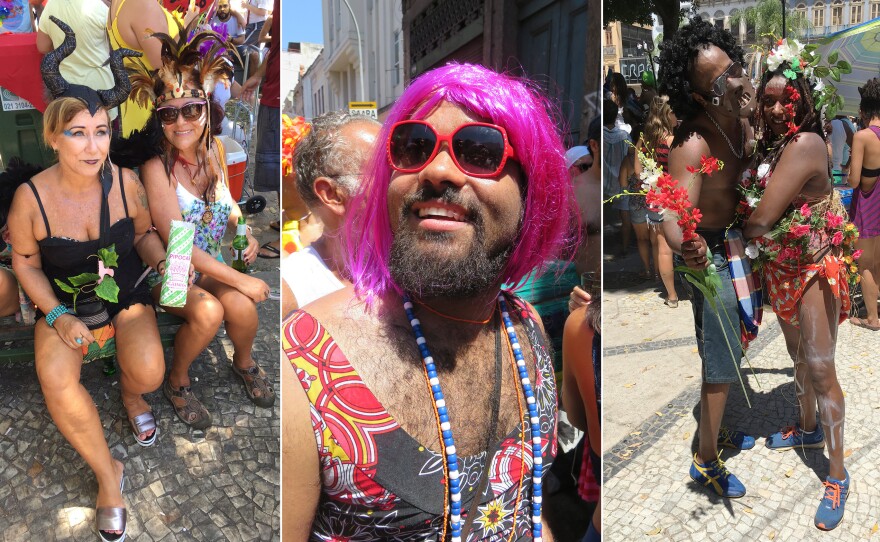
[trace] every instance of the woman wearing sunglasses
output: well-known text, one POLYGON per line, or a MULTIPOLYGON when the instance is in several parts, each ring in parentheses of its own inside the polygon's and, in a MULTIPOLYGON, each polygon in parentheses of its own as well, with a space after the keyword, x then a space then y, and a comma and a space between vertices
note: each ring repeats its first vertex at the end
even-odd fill
POLYGON ((108 111, 126 99, 129 90, 128 77, 122 65, 122 52, 114 52, 110 61, 116 85, 114 89, 98 91, 63 80, 58 65, 74 48, 75 38, 70 28, 58 19, 50 17, 67 35, 62 45, 45 56, 41 67, 46 85, 54 98, 43 113, 44 139, 57 154, 58 163, 31 178, 16 192, 8 222, 13 249, 13 267, 23 288, 40 309, 33 333, 36 370, 50 415, 64 437, 94 472, 98 483, 96 525, 101 541, 125 539, 126 511, 122 495, 123 465, 111 455, 95 402, 79 381, 83 361, 107 341, 114 340, 120 372, 121 398, 135 439, 142 446, 151 446, 156 440, 158 431, 154 415, 142 396, 159 388, 164 368, 164 357, 150 294, 143 281, 143 261, 160 270, 165 251, 157 235, 150 235, 151 225, 143 187, 132 171, 112 165, 108 157, 111 135, 108 111))
MULTIPOLYGON (((228 187, 228 175, 222 143, 211 135, 221 116, 211 107, 215 82, 231 78, 231 63, 221 58, 223 42, 218 34, 208 31, 194 33, 188 28, 175 40, 162 35, 168 50, 178 52, 163 57, 164 63, 155 75, 145 70, 133 77, 133 98, 142 103, 155 103, 155 111, 146 128, 159 138, 162 151, 143 165, 142 172, 154 224, 167 244, 171 220, 183 220, 196 225, 192 262, 197 272, 196 284, 190 289, 185 307, 165 309, 185 319, 175 339, 173 364, 163 390, 181 420, 192 427, 202 429, 211 425, 211 415, 192 391, 189 368, 198 355, 207 347, 222 322, 234 346, 232 371, 244 381, 249 398, 258 406, 269 407, 274 403, 274 392, 265 374, 252 358, 251 351, 258 327, 256 303, 266 300, 270 289, 264 281, 239 272, 226 265, 221 254, 221 242, 228 227, 235 227, 241 212, 228 187), (200 47, 209 49, 203 54, 198 52, 200 47)), ((257 240, 248 232, 248 247, 244 252, 245 262, 253 262, 258 248, 257 240)), ((152 275, 153 298, 158 300, 161 287, 152 275)))

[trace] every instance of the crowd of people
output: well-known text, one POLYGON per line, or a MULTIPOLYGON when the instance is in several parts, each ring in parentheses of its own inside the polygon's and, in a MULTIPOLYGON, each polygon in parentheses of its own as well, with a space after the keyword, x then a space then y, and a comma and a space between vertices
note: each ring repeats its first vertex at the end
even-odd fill
MULTIPOLYGON (((258 58, 242 85, 234 82, 234 66, 241 63, 234 44, 256 43, 261 33, 278 37, 278 19, 263 27, 273 3, 267 0, 248 3, 249 25, 222 0, 216 13, 198 13, 194 1, 185 17, 167 11, 156 0, 48 0, 37 21, 37 46, 45 55, 40 67, 49 99, 43 115, 43 141, 55 154, 55 163, 41 171, 12 160, 3 177, 3 230, 12 264, 0 274, 3 315, 20 311, 19 288, 35 306, 34 350, 36 370, 48 411, 60 432, 93 471, 98 483, 95 523, 101 541, 124 540, 128 518, 122 494, 124 464, 111 455, 96 405, 80 381, 81 368, 93 344, 113 341, 120 372, 120 393, 134 439, 141 447, 157 444, 158 424, 144 395, 161 387, 182 422, 195 429, 209 428, 213 418, 195 394, 188 370, 223 325, 234 347, 231 369, 256 407, 270 408, 276 397, 270 380, 254 358, 253 344, 259 324, 256 305, 270 296, 266 282, 230 267, 220 245, 228 228, 235 229, 242 212, 230 192, 226 153, 219 135, 224 111, 217 102, 225 94, 251 96, 263 81, 263 102, 278 107, 277 37, 266 60, 258 58), (185 305, 163 309, 182 318, 168 376, 154 307, 159 305, 173 220, 191 224, 195 232, 185 305)), ((266 157, 255 166, 266 190, 279 191, 277 126, 273 166, 266 157)), ((239 257, 247 263, 258 257, 259 243, 248 230, 246 248, 239 257)), ((272 134, 259 134, 258 154, 272 155, 272 134)), ((260 112, 262 129, 273 123, 260 112)))

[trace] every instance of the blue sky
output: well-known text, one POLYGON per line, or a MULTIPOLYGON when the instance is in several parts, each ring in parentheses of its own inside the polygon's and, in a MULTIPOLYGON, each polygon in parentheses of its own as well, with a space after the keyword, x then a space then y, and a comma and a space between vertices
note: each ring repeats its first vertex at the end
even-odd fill
POLYGON ((323 44, 322 0, 282 0, 281 8, 282 14, 282 48, 286 49, 288 42, 295 41, 323 44))

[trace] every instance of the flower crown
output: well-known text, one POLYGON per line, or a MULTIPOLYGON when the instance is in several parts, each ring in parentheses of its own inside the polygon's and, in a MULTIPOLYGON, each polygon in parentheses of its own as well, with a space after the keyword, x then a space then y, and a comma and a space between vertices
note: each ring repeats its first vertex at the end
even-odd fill
POLYGON ((829 53, 827 60, 829 65, 821 65, 822 55, 817 52, 818 45, 814 44, 804 45, 796 39, 778 39, 775 46, 766 55, 766 70, 777 71, 780 67, 784 67, 782 74, 788 79, 794 81, 800 74, 807 80, 812 90, 815 107, 827 117, 833 116, 843 105, 844 101, 833 84, 824 82, 823 78, 829 77, 836 82, 840 82, 842 74, 848 74, 852 72, 852 67, 847 61, 838 59, 838 51, 829 53))

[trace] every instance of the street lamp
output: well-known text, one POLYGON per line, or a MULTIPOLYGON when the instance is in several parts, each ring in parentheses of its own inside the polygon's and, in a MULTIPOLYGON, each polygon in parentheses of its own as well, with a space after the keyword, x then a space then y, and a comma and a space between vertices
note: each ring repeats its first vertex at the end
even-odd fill
POLYGON ((360 83, 361 101, 366 101, 366 98, 364 82, 364 75, 365 65, 362 50, 362 42, 358 24, 355 16, 348 0, 343 0, 351 15, 355 26, 358 43, 358 51, 360 67, 360 83))

